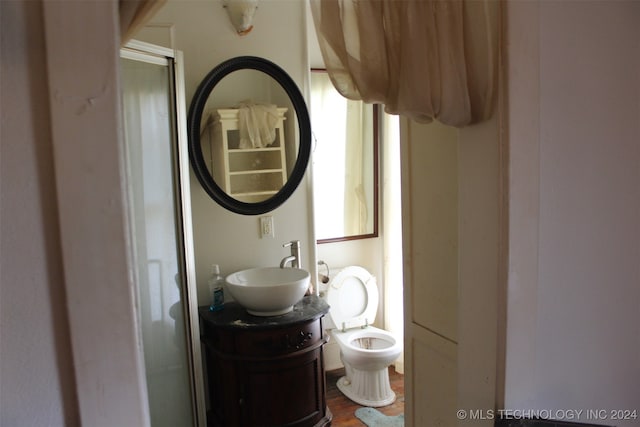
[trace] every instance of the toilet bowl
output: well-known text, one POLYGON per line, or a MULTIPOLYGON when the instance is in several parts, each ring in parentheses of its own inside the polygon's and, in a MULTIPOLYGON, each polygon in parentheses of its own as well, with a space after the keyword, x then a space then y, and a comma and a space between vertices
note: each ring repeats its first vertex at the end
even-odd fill
POLYGON ((343 269, 332 278, 328 284, 325 297, 330 306, 329 314, 331 333, 340 347, 340 356, 345 369, 345 375, 338 380, 337 387, 346 397, 359 404, 372 407, 386 406, 394 402, 396 397, 390 386, 388 372, 388 366, 397 359, 402 351, 402 344, 390 332, 371 326, 375 319, 379 297, 375 277, 362 267, 352 266, 343 269))

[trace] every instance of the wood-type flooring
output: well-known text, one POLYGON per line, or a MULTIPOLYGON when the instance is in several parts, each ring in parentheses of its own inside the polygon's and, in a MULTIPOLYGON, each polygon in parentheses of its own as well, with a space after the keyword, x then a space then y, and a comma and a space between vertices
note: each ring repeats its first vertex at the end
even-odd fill
MULTIPOLYGON (((339 391, 336 385, 337 380, 344 375, 344 368, 326 372, 327 394, 327 404, 333 415, 331 427, 361 427, 366 425, 353 415, 357 409, 363 406, 350 400, 339 391)), ((397 397, 395 402, 385 407, 376 408, 381 412, 390 416, 398 415, 404 413, 404 379, 403 375, 396 372, 391 365, 389 372, 391 388, 395 392, 397 397)))

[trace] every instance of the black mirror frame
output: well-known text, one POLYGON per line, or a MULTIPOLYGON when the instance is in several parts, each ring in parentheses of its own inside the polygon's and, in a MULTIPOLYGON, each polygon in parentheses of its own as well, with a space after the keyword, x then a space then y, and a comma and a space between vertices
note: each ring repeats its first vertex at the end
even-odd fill
POLYGON ((311 127, 309 113, 303 96, 292 78, 279 66, 263 58, 250 56, 240 56, 228 60, 218 65, 208 73, 197 88, 191 103, 188 115, 188 144, 190 161, 196 177, 209 196, 226 209, 239 214, 248 215, 258 215, 272 211, 284 203, 294 192, 304 177, 311 153, 311 127), (268 199, 260 202, 252 203, 243 202, 230 196, 218 186, 210 173, 203 156, 200 138, 200 128, 205 105, 213 89, 224 77, 233 72, 242 69, 252 69, 266 73, 280 84, 289 97, 295 110, 298 127, 298 155, 292 171, 286 183, 275 195, 268 199))

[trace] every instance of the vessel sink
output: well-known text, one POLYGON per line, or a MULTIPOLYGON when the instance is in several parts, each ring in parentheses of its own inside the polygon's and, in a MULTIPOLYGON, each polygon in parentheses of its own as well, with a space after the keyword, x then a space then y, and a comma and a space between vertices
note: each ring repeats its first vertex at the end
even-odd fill
POLYGON ((285 314, 292 311, 294 305, 304 297, 310 282, 310 275, 308 271, 297 268, 262 267, 243 270, 231 274, 226 277, 226 288, 236 302, 242 306, 251 314, 258 316, 275 316, 285 314))

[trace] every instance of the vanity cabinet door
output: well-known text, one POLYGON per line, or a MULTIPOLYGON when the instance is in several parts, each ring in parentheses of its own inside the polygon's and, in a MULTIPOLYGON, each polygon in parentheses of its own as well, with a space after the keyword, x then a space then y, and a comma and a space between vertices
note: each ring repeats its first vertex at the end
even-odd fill
POLYGON ((276 361, 252 362, 245 364, 240 374, 242 378, 240 387, 243 403, 242 411, 243 425, 250 426, 314 426, 324 418, 326 405, 325 398, 325 388, 321 346, 291 358, 282 358, 276 361))

